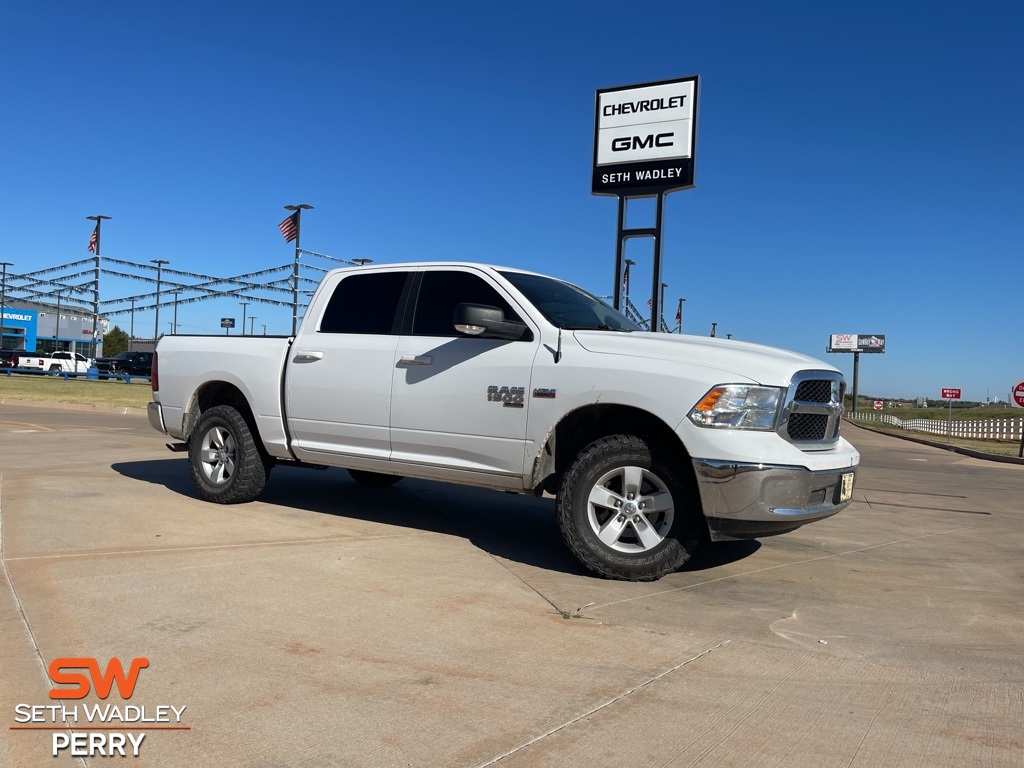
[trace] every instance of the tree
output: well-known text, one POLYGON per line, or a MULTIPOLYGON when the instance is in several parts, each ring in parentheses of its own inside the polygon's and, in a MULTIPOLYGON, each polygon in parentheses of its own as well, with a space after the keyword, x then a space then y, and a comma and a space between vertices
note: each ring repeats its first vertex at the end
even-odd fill
POLYGON ((127 333, 118 326, 115 326, 103 336, 103 352, 105 356, 109 357, 128 350, 129 344, 129 338, 127 333))

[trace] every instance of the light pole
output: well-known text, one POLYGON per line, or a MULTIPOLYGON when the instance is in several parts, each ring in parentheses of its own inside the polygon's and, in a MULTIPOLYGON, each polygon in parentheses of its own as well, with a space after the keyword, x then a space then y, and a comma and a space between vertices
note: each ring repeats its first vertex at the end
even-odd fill
POLYGON ((635 265, 635 261, 627 258, 624 262, 625 264, 623 280, 623 286, 625 313, 628 317, 629 301, 629 283, 630 267, 635 265))
POLYGON ((267 328, 266 324, 264 324, 262 325, 263 331, 263 336, 266 336, 266 328, 267 328))
POLYGON ((716 334, 717 322, 712 322, 712 326, 710 336, 715 338, 716 334))
POLYGON ((254 322, 256 318, 256 316, 250 316, 249 321, 250 319, 250 336, 254 335, 254 322))
POLYGON ((101 347, 98 335, 98 318, 100 267, 100 252, 101 224, 102 220, 108 220, 112 217, 102 215, 86 216, 87 220, 96 221, 93 235, 90 239, 89 250, 94 253, 94 296, 92 337, 93 343, 93 358, 101 357, 101 347))
POLYGON ((664 300, 664 295, 667 284, 663 282, 660 285, 660 290, 659 305, 660 311, 659 322, 657 330, 661 330, 663 326, 665 326, 663 314, 665 305, 664 300))
POLYGON ((352 259, 353 263, 359 266, 363 266, 369 263, 373 263, 373 259, 365 258, 355 258, 357 259, 352 259))
POLYGON ((130 342, 134 340, 134 323, 135 303, 135 299, 131 299, 130 322, 130 342))
POLYGON ((59 330, 61 314, 61 290, 57 289, 57 302, 56 325, 54 339, 54 352, 59 351, 59 330))
POLYGON ((161 259, 152 259, 151 262, 157 265, 156 303, 155 310, 154 341, 155 345, 159 336, 159 314, 161 290, 161 272, 163 264, 169 264, 169 261, 161 259))
POLYGON ((5 305, 6 277, 6 266, 13 266, 12 262, 0 262, 0 268, 2 268, 2 278, 0 278, 0 349, 3 349, 3 326, 5 305))
POLYGON ((176 335, 178 327, 177 317, 178 303, 178 299, 179 291, 175 289, 172 293, 174 297, 173 314, 173 322, 172 329, 171 333, 176 335))
POLYGON ((298 291, 301 224, 301 210, 310 210, 314 207, 305 203, 296 205, 287 205, 283 208, 294 212, 279 227, 287 242, 295 240, 295 248, 292 277, 293 287, 293 310, 291 335, 295 336, 297 329, 298 303, 298 291))
POLYGON ((243 315, 241 327, 241 332, 244 337, 245 333, 246 311, 249 302, 239 302, 243 309, 243 315))

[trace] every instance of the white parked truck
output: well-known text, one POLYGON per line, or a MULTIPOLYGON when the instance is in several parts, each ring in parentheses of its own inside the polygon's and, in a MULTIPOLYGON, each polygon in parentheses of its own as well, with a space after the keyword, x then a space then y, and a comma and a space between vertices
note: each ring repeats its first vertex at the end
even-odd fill
POLYGON ((79 353, 58 351, 58 352, 39 354, 18 354, 18 367, 26 368, 55 373, 62 373, 84 374, 95 365, 94 361, 79 353))
POLYGON ((296 337, 165 336, 159 342, 153 366, 149 420, 156 429, 184 443, 171 448, 188 451, 192 479, 203 498, 224 504, 256 499, 275 464, 344 467, 359 484, 386 486, 408 476, 539 495, 551 493, 565 544, 586 567, 608 578, 654 580, 684 565, 701 541, 759 537, 786 532, 837 513, 850 503, 860 454, 840 434, 845 384, 840 372, 826 363, 791 352, 731 340, 645 332, 608 305, 567 282, 521 270, 464 263, 418 263, 333 270, 322 279, 296 337))

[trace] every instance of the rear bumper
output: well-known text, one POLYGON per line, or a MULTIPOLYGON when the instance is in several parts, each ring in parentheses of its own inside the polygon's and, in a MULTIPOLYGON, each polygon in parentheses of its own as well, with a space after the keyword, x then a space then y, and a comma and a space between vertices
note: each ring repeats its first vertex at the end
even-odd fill
POLYGON ((801 467, 694 459, 693 463, 704 512, 713 540, 733 538, 752 538, 788 532, 808 523, 834 515, 850 504, 851 498, 841 499, 843 475, 856 475, 856 466, 814 471, 801 467))
POLYGON ((147 409, 147 413, 149 421, 152 427, 163 434, 168 434, 164 421, 162 407, 159 402, 149 402, 147 409))

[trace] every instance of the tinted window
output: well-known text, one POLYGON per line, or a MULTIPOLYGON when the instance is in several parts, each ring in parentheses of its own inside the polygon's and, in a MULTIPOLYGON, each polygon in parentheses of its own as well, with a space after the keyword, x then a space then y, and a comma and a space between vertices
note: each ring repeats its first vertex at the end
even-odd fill
POLYGON ((525 295, 528 300, 553 324, 564 329, 583 329, 625 331, 641 331, 639 326, 605 303, 574 285, 540 275, 512 272, 501 272, 503 276, 525 295))
POLYGON ((423 274, 413 328, 413 335, 454 337, 461 335, 454 329, 453 322, 456 305, 460 303, 475 303, 503 309, 506 320, 520 320, 507 301, 491 286, 479 276, 467 272, 447 271, 428 271, 423 274))
POLYGON ((323 333, 367 334, 392 334, 395 316, 407 275, 403 272, 382 273, 350 275, 341 280, 334 292, 321 320, 319 330, 323 333))

